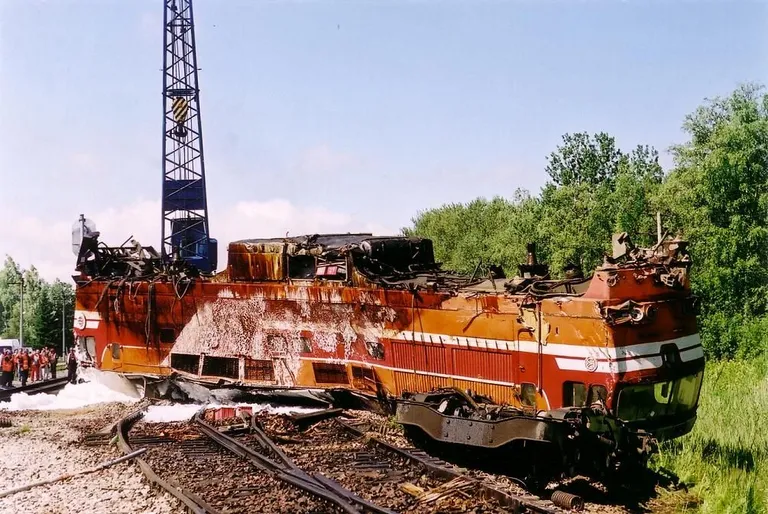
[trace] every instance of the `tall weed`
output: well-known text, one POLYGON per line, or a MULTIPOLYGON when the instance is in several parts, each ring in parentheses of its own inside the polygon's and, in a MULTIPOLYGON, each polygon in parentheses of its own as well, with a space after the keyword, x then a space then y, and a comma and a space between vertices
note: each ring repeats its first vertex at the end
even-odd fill
POLYGON ((682 482, 693 485, 692 491, 701 498, 701 513, 742 513, 747 514, 768 513, 768 363, 765 358, 751 360, 708 362, 699 405, 698 418, 693 431, 683 438, 663 444, 654 464, 675 472, 682 482))

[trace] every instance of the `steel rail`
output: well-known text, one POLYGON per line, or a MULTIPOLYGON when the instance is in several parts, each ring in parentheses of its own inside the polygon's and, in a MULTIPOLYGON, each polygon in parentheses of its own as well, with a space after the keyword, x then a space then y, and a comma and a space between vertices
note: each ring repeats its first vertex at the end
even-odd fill
MULTIPOLYGON (((170 494, 178 499, 194 514, 221 514, 220 512, 207 505, 198 502, 199 498, 194 499, 186 494, 180 489, 158 476, 152 469, 144 459, 136 458, 134 460, 148 480, 166 491, 170 494)), ((128 434, 133 424, 143 417, 144 411, 138 411, 122 419, 116 424, 117 438, 117 442, 118 446, 123 453, 130 454, 133 450, 128 441, 128 434)))
POLYGON ((274 460, 222 433, 202 419, 203 408, 193 418, 199 430, 219 445, 248 460, 258 468, 285 482, 336 505, 344 512, 350 514, 360 514, 360 508, 379 514, 396 514, 394 511, 381 507, 362 498, 328 478, 317 474, 310 475, 302 470, 276 446, 262 430, 253 424, 254 431, 260 443, 265 450, 274 452, 280 462, 274 460))
POLYGON ((422 465, 430 472, 436 476, 448 479, 461 478, 471 483, 482 492, 483 496, 495 500, 503 507, 508 507, 514 512, 528 511, 543 514, 559 514, 564 511, 546 505, 542 505, 539 501, 531 500, 500 490, 481 481, 441 465, 434 461, 393 445, 371 434, 365 433, 356 427, 337 418, 333 421, 346 430, 359 437, 364 437, 375 445, 390 453, 422 465))
POLYGON ((68 378, 62 377, 41 382, 37 382, 22 386, 6 389, 0 389, 0 401, 8 400, 13 394, 24 393, 31 395, 44 392, 51 392, 63 388, 68 382, 68 378))

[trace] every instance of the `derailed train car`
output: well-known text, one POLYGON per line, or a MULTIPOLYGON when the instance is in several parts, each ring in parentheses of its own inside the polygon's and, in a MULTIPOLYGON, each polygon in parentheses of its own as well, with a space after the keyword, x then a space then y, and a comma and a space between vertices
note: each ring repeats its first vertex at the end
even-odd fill
POLYGON ((656 441, 686 434, 694 425, 705 360, 696 325, 695 302, 687 283, 691 262, 685 242, 668 238, 650 249, 635 248, 625 234, 614 239, 614 253, 586 279, 571 270, 570 278, 550 281, 547 267, 537 262, 533 245, 514 279, 492 266, 488 277, 465 276, 440 269, 428 239, 348 234, 237 241, 229 244, 227 269, 212 277, 196 277, 193 270, 164 265, 151 247, 108 248, 98 243, 98 234, 84 240, 78 259, 76 333, 78 344, 98 368, 128 375, 177 376, 214 383, 223 381, 272 388, 314 388, 349 389, 395 405, 397 418, 412 434, 443 443, 529 454, 546 477, 562 473, 606 474, 642 462, 654 451, 656 441))

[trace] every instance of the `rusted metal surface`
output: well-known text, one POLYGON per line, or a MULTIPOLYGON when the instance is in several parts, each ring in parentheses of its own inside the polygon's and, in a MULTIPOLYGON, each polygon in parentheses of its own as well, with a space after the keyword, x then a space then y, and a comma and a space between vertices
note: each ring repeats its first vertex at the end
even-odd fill
MULTIPOLYGON (((636 248, 625 235, 616 239, 616 250, 590 277, 549 280, 546 266, 536 261, 533 247, 518 276, 508 279, 500 269, 492 270, 488 278, 444 272, 433 260, 431 241, 415 238, 376 238, 363 234, 353 234, 232 242, 228 270, 213 279, 187 276, 182 270, 165 269, 150 277, 92 276, 80 282, 77 291, 76 333, 82 345, 92 338, 94 364, 103 370, 150 375, 178 373, 213 383, 220 381, 274 387, 319 387, 356 389, 381 398, 400 398, 403 394, 451 387, 479 394, 495 403, 548 412, 564 408, 588 409, 596 402, 612 423, 634 422, 633 429, 644 428, 639 420, 618 420, 620 392, 631 385, 671 381, 676 391, 682 378, 697 375, 705 364, 696 325, 695 302, 688 285, 689 256, 684 242, 668 239, 649 249, 636 248)), ((678 435, 689 431, 695 416, 695 403, 674 419, 654 421, 653 430, 678 435)))
POLYGON ((578 511, 583 510, 584 502, 580 496, 563 491, 555 490, 551 496, 551 501, 559 507, 566 509, 578 511))
POLYGON ((517 416, 492 420, 474 418, 470 419, 457 416, 447 416, 421 403, 402 401, 397 404, 397 421, 404 425, 419 427, 428 435, 434 439, 449 443, 462 444, 496 449, 513 441, 525 440, 546 443, 563 439, 570 431, 564 426, 521 414, 517 416))

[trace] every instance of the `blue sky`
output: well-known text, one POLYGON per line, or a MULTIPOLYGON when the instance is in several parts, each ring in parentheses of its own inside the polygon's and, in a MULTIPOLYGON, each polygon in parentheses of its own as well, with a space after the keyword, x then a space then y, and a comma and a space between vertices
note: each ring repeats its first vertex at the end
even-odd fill
MULTIPOLYGON (((393 232, 406 225, 417 210, 484 196, 510 196, 518 186, 536 193, 545 181, 545 158, 567 131, 607 131, 625 148, 647 142, 662 151, 685 138, 680 129, 683 118, 707 97, 727 94, 743 81, 768 82, 767 2, 611 1, 308 1, 194 0, 212 234, 224 242, 238 238, 324 230, 393 232)), ((110 242, 119 243, 131 234, 158 247, 160 183, 162 24, 162 0, 0 0, 0 213, 8 223, 0 231, 0 255, 10 253, 27 266, 35 263, 47 277, 69 277, 73 258, 69 250, 69 227, 81 211, 93 219, 110 242)))

